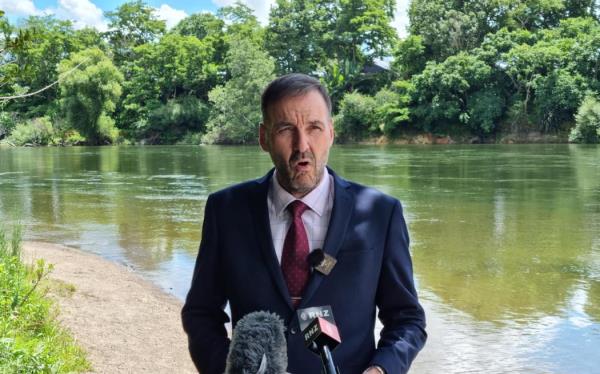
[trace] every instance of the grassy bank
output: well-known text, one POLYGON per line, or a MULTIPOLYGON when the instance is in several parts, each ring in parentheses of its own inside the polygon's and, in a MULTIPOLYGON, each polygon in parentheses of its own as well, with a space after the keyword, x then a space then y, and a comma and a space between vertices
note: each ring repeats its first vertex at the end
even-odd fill
POLYGON ((10 238, 0 226, 0 374, 9 373, 56 373, 81 372, 90 368, 84 353, 75 343, 66 331, 60 327, 56 319, 57 312, 56 305, 46 296, 51 283, 46 278, 53 267, 41 260, 29 267, 21 261, 21 234, 18 228, 13 229, 10 238))

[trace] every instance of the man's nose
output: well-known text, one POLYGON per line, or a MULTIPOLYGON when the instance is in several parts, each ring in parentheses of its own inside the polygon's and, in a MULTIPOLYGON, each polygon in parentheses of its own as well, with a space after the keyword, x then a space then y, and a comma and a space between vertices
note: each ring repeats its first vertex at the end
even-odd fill
POLYGON ((309 139, 306 133, 301 129, 297 130, 295 145, 297 151, 301 152, 305 152, 309 150, 309 139))

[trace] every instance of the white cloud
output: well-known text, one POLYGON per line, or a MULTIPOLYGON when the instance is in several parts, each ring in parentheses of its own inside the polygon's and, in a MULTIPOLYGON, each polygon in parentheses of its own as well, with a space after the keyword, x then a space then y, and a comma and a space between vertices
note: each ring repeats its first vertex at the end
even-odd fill
POLYGON ((95 28, 100 31, 106 31, 108 27, 102 10, 89 0, 58 0, 58 8, 52 10, 57 17, 58 18, 72 21, 76 30, 87 26, 95 28))
POLYGON ((406 37, 409 34, 407 29, 409 24, 408 13, 408 9, 410 1, 408 0, 398 0, 396 8, 394 15, 394 19, 391 24, 397 31, 399 36, 402 38, 406 37))
POLYGON ((173 27, 180 21, 189 15, 184 11, 175 9, 166 4, 162 4, 159 8, 156 8, 156 13, 159 19, 166 21, 166 25, 168 29, 173 27))
POLYGON ((0 9, 4 10, 7 15, 14 16, 22 16, 39 15, 43 13, 39 10, 38 10, 32 0, 0 0, 0 9))
MULTIPOLYGON (((249 7, 254 10, 254 14, 257 18, 260 23, 264 25, 268 24, 269 14, 271 6, 275 4, 275 0, 242 0, 240 1, 249 7)), ((212 0, 214 4, 220 7, 226 6, 230 6, 235 4, 236 0, 212 0)))

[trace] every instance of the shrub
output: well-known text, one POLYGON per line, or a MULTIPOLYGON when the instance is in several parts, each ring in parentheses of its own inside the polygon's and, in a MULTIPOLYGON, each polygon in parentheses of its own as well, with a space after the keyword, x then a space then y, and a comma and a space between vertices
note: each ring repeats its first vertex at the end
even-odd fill
POLYGON ((467 123, 475 133, 482 134, 489 134, 495 130, 497 122, 503 114, 505 109, 505 104, 502 95, 497 89, 491 88, 487 88, 476 92, 469 97, 467 108, 468 108, 465 119, 467 123))
POLYGON ((340 110, 334 121, 336 130, 336 134, 340 140, 359 140, 374 134, 372 133, 377 126, 377 117, 376 110, 377 106, 375 98, 361 94, 357 92, 353 92, 345 95, 340 103, 340 110))
POLYGON ((410 117, 410 111, 408 106, 410 102, 410 91, 411 87, 410 82, 404 81, 398 81, 394 83, 395 92, 388 89, 383 89, 375 95, 375 100, 377 107, 376 112, 377 116, 378 128, 385 136, 390 137, 394 135, 400 125, 409 123, 410 117))
POLYGON ((201 133, 188 132, 175 144, 180 145, 198 145, 202 144, 202 140, 203 134, 201 133))
POLYGON ((10 241, 0 226, 0 304, 0 373, 57 373, 80 372, 90 368, 81 349, 77 347, 67 333, 57 325, 54 316, 55 310, 51 301, 43 296, 38 287, 53 268, 42 260, 30 267, 24 265, 20 259, 21 245, 20 229, 14 229, 10 241))
POLYGON ((576 121, 575 127, 570 131, 569 139, 571 142, 584 143, 600 143, 600 102, 594 96, 588 95, 583 101, 575 117, 576 121))
POLYGON ((0 111, 0 139, 9 136, 17 124, 17 118, 16 113, 10 112, 0 111))
POLYGON ((188 132, 203 132, 209 113, 209 109, 206 103, 193 96, 186 96, 179 98, 170 100, 165 104, 159 106, 151 111, 146 121, 142 121, 138 123, 137 132, 137 137, 141 139, 159 139, 164 142, 171 143, 180 139, 185 136, 188 132))
POLYGON ((17 124, 8 139, 8 141, 18 146, 31 145, 38 146, 50 144, 53 134, 53 128, 49 118, 47 117, 41 117, 39 118, 35 118, 22 123, 17 124))

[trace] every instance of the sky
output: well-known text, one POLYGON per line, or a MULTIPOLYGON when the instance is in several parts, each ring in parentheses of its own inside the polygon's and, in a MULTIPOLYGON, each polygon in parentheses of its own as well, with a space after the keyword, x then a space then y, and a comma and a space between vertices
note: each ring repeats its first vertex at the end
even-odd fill
MULTIPOLYGON (((0 9, 4 10, 11 22, 16 22, 20 19, 32 15, 53 15, 60 19, 68 19, 73 21, 76 28, 82 28, 88 26, 94 27, 103 32, 107 29, 107 21, 103 14, 104 11, 110 11, 115 9, 120 5, 126 2, 126 0, 0 0, 0 9)), ((172 27, 185 17, 194 13, 206 11, 214 13, 220 7, 233 4, 236 0, 145 0, 147 4, 157 9, 157 15, 166 21, 168 28, 172 27)), ((397 7, 393 24, 401 37, 406 36, 406 28, 408 24, 407 11, 409 0, 397 0, 397 7)), ((266 24, 268 20, 269 9, 276 0, 241 0, 247 5, 254 10, 257 17, 262 24, 266 24)))

